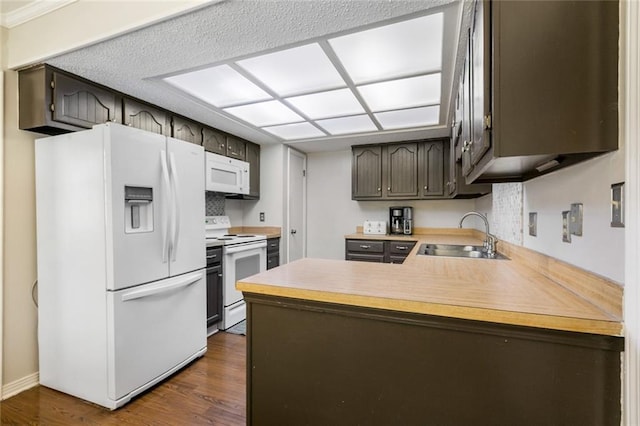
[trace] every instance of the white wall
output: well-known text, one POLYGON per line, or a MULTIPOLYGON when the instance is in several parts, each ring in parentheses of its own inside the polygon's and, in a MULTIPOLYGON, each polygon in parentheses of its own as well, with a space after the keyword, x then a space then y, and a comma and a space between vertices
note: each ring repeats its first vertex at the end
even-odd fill
POLYGON ((625 180, 625 164, 624 149, 620 150, 524 183, 523 198, 524 246, 557 258, 608 278, 620 283, 624 283, 624 228, 614 228, 610 227, 611 217, 611 185, 625 180), (571 243, 562 242, 562 211, 569 210, 571 203, 583 203, 584 219, 582 237, 571 235, 571 243), (538 212, 537 237, 529 236, 527 226, 529 212, 538 212))
MULTIPOLYGON (((412 206, 414 210, 414 227, 457 227, 461 216, 468 211, 474 210, 474 200, 397 201, 352 201, 351 196, 351 150, 313 153, 308 154, 307 171, 307 257, 344 259, 344 235, 356 232, 356 226, 361 226, 365 219, 388 221, 389 207, 395 205, 412 206)), ((470 221, 468 226, 474 225, 470 221)))
POLYGON ((284 156, 285 146, 280 145, 261 145, 260 196, 260 200, 256 201, 239 201, 243 207, 243 225, 248 226, 283 226, 283 199, 284 195, 283 191, 284 179, 284 156), (259 212, 265 212, 265 221, 260 223, 259 218, 259 212))

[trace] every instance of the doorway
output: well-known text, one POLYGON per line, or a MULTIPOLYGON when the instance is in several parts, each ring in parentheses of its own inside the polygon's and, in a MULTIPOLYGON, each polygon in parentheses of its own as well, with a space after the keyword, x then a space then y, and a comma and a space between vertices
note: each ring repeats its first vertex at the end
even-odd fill
POLYGON ((288 263, 306 256, 306 165, 307 159, 305 154, 288 147, 287 158, 287 176, 286 213, 285 230, 287 242, 286 247, 286 262, 288 263))

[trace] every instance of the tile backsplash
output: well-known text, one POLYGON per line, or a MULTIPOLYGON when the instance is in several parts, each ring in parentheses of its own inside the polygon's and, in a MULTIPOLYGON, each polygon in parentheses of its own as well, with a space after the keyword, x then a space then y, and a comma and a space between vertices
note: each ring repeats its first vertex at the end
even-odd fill
POLYGON ((225 202, 226 198, 223 194, 215 192, 206 191, 206 216, 218 216, 225 215, 225 202))
POLYGON ((522 220, 523 214, 523 187, 522 183, 503 183, 501 184, 493 184, 492 189, 492 213, 489 218, 491 230, 498 238, 513 244, 522 245, 523 241, 523 224, 522 220))

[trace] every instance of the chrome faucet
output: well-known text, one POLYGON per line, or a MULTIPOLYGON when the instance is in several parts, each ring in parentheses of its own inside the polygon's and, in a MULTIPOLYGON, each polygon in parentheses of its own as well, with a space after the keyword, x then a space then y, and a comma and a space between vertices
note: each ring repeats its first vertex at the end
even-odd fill
POLYGON ((480 213, 472 211, 463 215, 459 223, 459 228, 462 228, 462 226, 464 219, 470 216, 477 216, 481 218, 484 222, 485 226, 486 237, 483 245, 486 251, 488 257, 495 257, 496 251, 497 237, 491 234, 489 230, 489 224, 486 216, 480 213))

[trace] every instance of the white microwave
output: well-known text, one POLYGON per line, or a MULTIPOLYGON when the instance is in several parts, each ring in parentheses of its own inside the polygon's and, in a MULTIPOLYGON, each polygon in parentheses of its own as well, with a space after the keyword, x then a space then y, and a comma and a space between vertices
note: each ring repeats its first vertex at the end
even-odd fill
POLYGON ((208 152, 206 152, 205 163, 206 168, 205 175, 205 190, 215 192, 237 194, 249 194, 249 178, 250 172, 249 167, 249 163, 239 160, 208 152))

